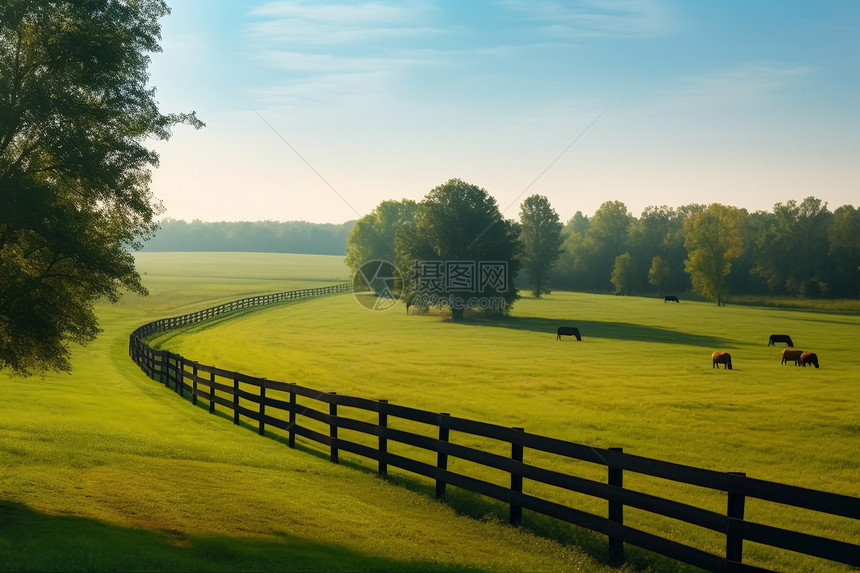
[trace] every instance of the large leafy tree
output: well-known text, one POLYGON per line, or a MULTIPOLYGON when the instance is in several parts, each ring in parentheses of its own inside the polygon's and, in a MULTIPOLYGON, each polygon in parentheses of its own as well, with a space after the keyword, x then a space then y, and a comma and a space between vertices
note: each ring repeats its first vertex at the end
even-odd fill
POLYGON ((588 265, 592 271, 591 282, 592 288, 603 290, 609 287, 612 272, 616 257, 627 251, 630 230, 634 219, 627 209, 624 203, 619 201, 606 201, 599 207, 590 221, 585 240, 585 256, 589 261, 588 265))
POLYGON ((403 223, 412 221, 417 205, 413 200, 405 199, 401 201, 387 200, 382 202, 372 211, 358 220, 352 230, 347 240, 346 264, 355 270, 368 261, 377 260, 387 261, 393 263, 395 259, 395 239, 397 228, 403 223))
POLYGON ((836 274, 834 282, 834 294, 848 298, 855 298, 860 296, 860 210, 850 205, 845 205, 836 209, 833 215, 833 221, 829 230, 829 253, 835 260, 836 274))
POLYGON ((663 259, 660 255, 656 255, 652 258, 652 262, 648 272, 648 282, 660 291, 665 290, 667 286, 671 284, 672 270, 668 262, 663 259))
POLYGON ((528 278, 528 283, 535 297, 540 297, 541 293, 550 293, 548 278, 550 271, 562 252, 561 246, 564 241, 561 233, 562 229, 558 214, 552 207, 545 196, 533 195, 523 201, 520 211, 520 220, 522 251, 522 262, 528 278))
POLYGON ((774 205, 772 221, 763 237, 762 247, 755 273, 765 279, 773 293, 808 296, 817 296, 821 294, 821 285, 828 276, 827 255, 829 247, 828 232, 833 216, 821 200, 811 196, 798 203, 792 200, 774 205))
POLYGON ((745 212, 733 207, 729 207, 718 204, 713 204, 703 210, 692 214, 684 221, 685 243, 689 255, 684 266, 691 277, 694 290, 715 301, 718 306, 725 305, 728 293, 727 277, 731 271, 732 262, 740 256, 743 251, 742 230, 745 212))
POLYGON ((620 294, 633 293, 639 290, 641 286, 641 276, 634 259, 627 251, 625 253, 616 257, 614 263, 610 279, 615 288, 615 293, 620 294))
MULTIPOLYGON (((416 294, 427 292, 440 300, 451 302, 493 302, 493 306, 487 309, 507 314, 518 296, 513 282, 520 268, 519 226, 517 222, 504 219, 494 198, 484 189, 457 179, 452 179, 430 191, 417 207, 413 221, 402 224, 396 234, 397 267, 408 275, 404 281, 404 297, 410 302, 416 294), (503 265, 504 275, 494 273, 503 265), (494 279, 503 278, 501 284, 494 279)), ((463 317, 465 306, 450 304, 452 318, 456 320, 463 317)))
POLYGON ((683 232, 683 216, 673 208, 665 206, 647 206, 643 211, 640 218, 631 224, 629 245, 631 253, 636 261, 641 280, 648 278, 648 282, 660 290, 671 291, 681 291, 689 289, 689 279, 683 272, 683 262, 686 256, 683 232), (658 267, 655 271, 655 258, 659 258, 658 267), (651 275, 652 270, 657 274, 651 275))
POLYGON ((158 110, 154 89, 148 85, 149 53, 160 51, 160 18, 170 12, 162 0, 4 0, 0 5, 0 368, 24 375, 52 370, 69 371, 69 343, 87 344, 100 332, 92 305, 99 299, 116 301, 123 290, 146 294, 129 249, 136 248, 155 231, 160 205, 149 190, 150 169, 158 164, 158 155, 144 146, 147 138, 168 139, 172 125, 181 122, 202 126, 193 114, 163 114, 158 110))

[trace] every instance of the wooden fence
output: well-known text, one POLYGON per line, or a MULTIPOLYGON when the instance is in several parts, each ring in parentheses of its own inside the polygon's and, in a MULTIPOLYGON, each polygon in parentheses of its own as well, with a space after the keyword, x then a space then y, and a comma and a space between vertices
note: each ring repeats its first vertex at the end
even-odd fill
POLYGON ((597 448, 506 427, 370 399, 336 394, 289 383, 258 378, 198 363, 166 350, 154 350, 142 340, 149 335, 254 306, 351 290, 351 285, 345 284, 244 299, 186 315, 157 321, 140 327, 130 337, 130 355, 146 374, 195 403, 202 398, 212 414, 218 406, 232 413, 234 425, 249 420, 259 433, 281 433, 294 448, 297 436, 328 448, 331 461, 337 463, 343 451, 374 461, 379 474, 387 475, 389 468, 399 468, 435 481, 436 497, 444 497, 449 484, 508 504, 510 523, 519 524, 525 509, 598 532, 608 537, 610 562, 621 564, 625 542, 713 572, 760 572, 769 570, 743 563, 744 541, 804 554, 856 567, 860 566, 860 545, 751 521, 744 517, 747 500, 757 499, 843 518, 855 530, 860 519, 860 498, 755 479, 741 474, 714 471, 636 456, 615 448, 597 448), (725 551, 717 555, 684 542, 625 524, 625 508, 634 508, 715 532, 725 538, 725 551), (625 476, 633 474, 726 493, 724 512, 659 497, 624 487, 625 476), (554 486, 570 497, 577 493, 606 501, 606 516, 575 508, 544 492, 536 484, 554 486), (550 457, 588 462, 604 468, 605 480, 587 479, 559 469, 546 459, 550 457), (454 459, 473 463, 464 467, 490 468, 507 476, 502 483, 449 467, 454 459), (489 439, 495 447, 476 447, 463 442, 489 439), (461 439, 451 440, 452 431, 461 439))

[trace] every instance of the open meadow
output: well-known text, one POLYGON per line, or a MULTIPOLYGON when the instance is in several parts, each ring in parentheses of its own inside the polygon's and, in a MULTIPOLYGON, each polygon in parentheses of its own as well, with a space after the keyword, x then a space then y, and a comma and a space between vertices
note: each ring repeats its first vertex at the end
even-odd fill
POLYGON ((135 328, 156 318, 188 312, 250 295, 332 284, 349 278, 341 257, 292 255, 144 253, 137 258, 151 297, 126 296, 118 305, 99 305, 98 312, 104 333, 90 346, 73 350, 73 373, 25 379, 0 375, 0 571, 357 571, 612 571, 580 550, 509 527, 492 518, 474 520, 422 494, 261 437, 196 408, 146 377, 128 357, 128 335, 135 328))
MULTIPOLYGON (((367 461, 342 453, 340 466, 328 462, 325 451, 305 442, 295 451, 278 442, 206 413, 146 377, 127 356, 128 334, 141 324, 249 296, 344 282, 349 274, 340 257, 262 254, 142 253, 137 260, 151 297, 126 296, 119 304, 98 307, 104 334, 88 347, 74 350, 74 372, 33 379, 0 378, 0 570, 266 570, 603 571, 605 539, 526 513, 522 530, 504 525, 506 506, 450 489, 447 505, 432 500, 432 484, 405 472, 392 470, 390 483, 375 477, 367 461)), ((558 292, 540 299, 523 298, 509 318, 451 321, 432 315, 407 315, 401 303, 388 312, 369 311, 350 295, 335 295, 259 309, 157 336, 151 343, 203 363, 249 374, 499 424, 598 447, 623 447, 625 452, 720 471, 742 471, 753 477, 860 497, 859 360, 853 348, 860 322, 857 312, 731 306, 722 308, 706 303, 558 292), (818 352, 821 369, 779 365, 779 348, 765 346, 770 333, 789 333, 798 347, 818 352), (712 369, 710 353, 720 348, 733 354, 734 370, 712 369), (558 325, 579 326, 584 340, 555 340, 558 325)), ((748 517, 854 543, 860 539, 857 525, 759 502, 747 504, 748 517)), ((720 553, 721 536, 689 531, 678 523, 628 508, 625 522, 720 553)), ((624 486, 723 511, 726 497, 627 473, 624 486)), ((846 571, 844 567, 748 544, 744 561, 790 571, 846 571)), ((692 570, 630 549, 631 564, 663 571, 692 570)), ((557 465, 572 474, 602 480, 588 464, 558 459, 557 465)), ((605 513, 605 502, 584 496, 572 505, 599 514, 605 513)), ((480 471, 459 460, 452 460, 452 471, 480 471)), ((503 483, 507 476, 486 468, 486 479, 503 483)))
MULTIPOLYGON (((720 471, 740 471, 752 477, 859 497, 860 466, 858 360, 853 347, 860 321, 856 312, 728 306, 686 301, 668 305, 660 299, 559 292, 541 299, 520 299, 510 318, 468 320, 457 324, 433 315, 406 315, 403 304, 387 312, 368 311, 350 295, 338 295, 270 308, 158 336, 152 343, 202 363, 280 381, 293 382, 327 392, 387 400, 399 404, 507 426, 599 447, 623 447, 625 452, 720 471), (821 369, 780 365, 780 347, 767 347, 769 334, 790 333, 797 347, 818 352, 821 369), (733 354, 734 370, 713 369, 710 354, 721 349, 733 354), (580 327, 584 340, 556 340, 555 329, 561 324, 580 327)), ((856 524, 755 501, 746 508, 750 518, 855 543, 860 539, 856 524)), ((625 478, 625 485, 723 512, 726 497, 634 475, 625 478)), ((676 523, 631 509, 624 521, 680 539, 694 538, 699 547, 719 554, 720 536, 686 531, 676 523)), ((752 545, 747 554, 753 562, 783 570, 840 571, 846 568, 752 545)), ((576 507, 599 514, 605 511, 605 501, 585 498, 576 507)), ((570 463, 570 473, 601 480, 594 469, 570 463)), ((485 477, 503 483, 505 474, 485 477)), ((535 529, 550 528, 533 519, 535 529)), ((495 511, 503 519, 503 507, 495 511)))

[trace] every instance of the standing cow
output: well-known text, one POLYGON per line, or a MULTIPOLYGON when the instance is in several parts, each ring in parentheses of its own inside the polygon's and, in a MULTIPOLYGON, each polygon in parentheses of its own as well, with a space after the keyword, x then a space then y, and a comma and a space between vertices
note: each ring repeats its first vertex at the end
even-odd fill
POLYGON ((808 365, 813 366, 817 369, 819 366, 818 358, 815 353, 807 352, 803 352, 800 357, 801 366, 805 367, 808 365))
POLYGON ((718 364, 723 364, 725 369, 732 369, 732 361, 731 356, 728 352, 715 351, 712 355, 712 368, 719 368, 718 364))
POLYGON ((781 364, 788 364, 789 361, 794 361, 795 366, 800 366, 801 362, 801 356, 804 352, 803 350, 799 350, 788 348, 784 348, 781 354, 781 364))
POLYGON ((558 328, 557 333, 557 340, 561 340, 561 336, 575 336, 577 341, 581 341, 581 335, 577 327, 567 327, 563 326, 558 328))
POLYGON ((781 334, 772 334, 769 338, 768 346, 775 346, 776 342, 786 343, 788 347, 793 347, 793 343, 789 335, 781 334))
POLYGON ((668 302, 672 302, 679 303, 679 300, 677 296, 671 295, 666 295, 668 296, 664 296, 664 303, 668 302))

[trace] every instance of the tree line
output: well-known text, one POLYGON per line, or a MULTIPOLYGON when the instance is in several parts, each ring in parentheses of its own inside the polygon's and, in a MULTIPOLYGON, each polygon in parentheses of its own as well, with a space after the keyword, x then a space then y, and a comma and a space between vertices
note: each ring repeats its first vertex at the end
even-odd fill
POLYGON ((195 220, 190 222, 168 218, 160 222, 160 227, 153 238, 146 242, 142 250, 168 252, 251 252, 344 255, 346 251, 346 241, 356 221, 350 221, 340 224, 320 224, 303 221, 278 222, 274 221, 240 222, 206 222, 195 220))
POLYGON ((604 202, 590 219, 577 212, 565 226, 564 252, 551 274, 555 287, 577 290, 612 291, 634 294, 695 291, 722 304, 730 294, 765 295, 813 298, 857 298, 860 294, 860 210, 850 205, 840 206, 832 213, 820 199, 811 196, 798 203, 793 200, 775 204, 773 210, 752 212, 731 206, 690 204, 676 208, 665 206, 648 206, 639 218, 632 216, 621 201, 604 202))
MULTIPOLYGON (((749 294, 817 298, 857 298, 860 294, 860 210, 848 204, 829 212, 827 204, 814 197, 776 204, 772 212, 747 210, 721 204, 647 207, 637 219, 621 201, 606 201, 590 218, 578 212, 563 226, 547 198, 536 194, 522 202, 519 221, 504 220, 487 191, 458 180, 452 180, 431 191, 423 201, 385 201, 355 224, 347 242, 347 264, 357 271, 367 260, 392 260, 402 276, 402 293, 409 300, 415 295, 422 277, 415 277, 414 261, 445 260, 493 260, 506 257, 514 281, 520 269, 527 275, 519 280, 537 297, 556 288, 626 294, 655 294, 696 292, 722 306, 733 295, 749 294)), ((509 310, 516 296, 512 294, 503 312, 509 310)))

